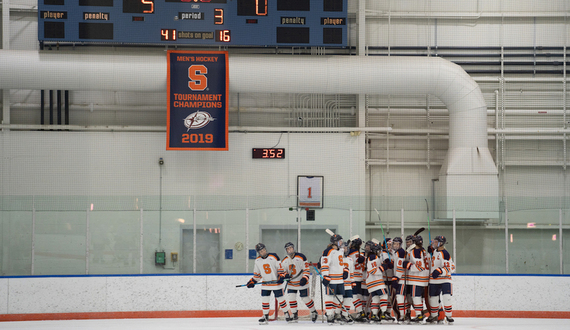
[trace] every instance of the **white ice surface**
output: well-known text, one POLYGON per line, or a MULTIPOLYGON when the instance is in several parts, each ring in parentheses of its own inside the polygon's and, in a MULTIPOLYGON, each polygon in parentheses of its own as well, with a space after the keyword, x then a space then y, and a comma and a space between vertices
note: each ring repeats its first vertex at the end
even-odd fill
POLYGON ((475 329, 480 330, 533 330, 537 329, 560 330, 570 329, 570 319, 538 319, 516 318, 511 319, 499 318, 456 318, 453 325, 442 324, 426 325, 370 324, 338 325, 330 326, 320 320, 314 324, 309 321, 301 321, 295 324, 288 324, 284 321, 277 321, 271 322, 267 325, 258 325, 257 318, 245 317, 243 318, 193 318, 159 319, 119 319, 85 320, 46 321, 0 322, 0 329, 4 330, 13 329, 59 329, 63 330, 70 329, 88 330, 89 329, 120 330, 135 329, 139 330, 154 329, 166 330, 179 329, 199 329, 224 330, 228 329, 259 330, 293 329, 300 330, 321 328, 322 329, 335 329, 346 328, 346 330, 367 329, 375 328, 385 330, 402 330, 407 328, 418 329, 417 327, 428 327, 432 330, 442 329, 455 330, 475 329))

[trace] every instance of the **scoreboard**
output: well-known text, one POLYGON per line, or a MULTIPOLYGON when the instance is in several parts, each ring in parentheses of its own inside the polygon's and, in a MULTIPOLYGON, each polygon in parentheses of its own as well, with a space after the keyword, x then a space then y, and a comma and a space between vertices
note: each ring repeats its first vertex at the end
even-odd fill
POLYGON ((38 41, 45 43, 128 44, 246 46, 294 46, 347 47, 347 0, 38 0, 38 41))

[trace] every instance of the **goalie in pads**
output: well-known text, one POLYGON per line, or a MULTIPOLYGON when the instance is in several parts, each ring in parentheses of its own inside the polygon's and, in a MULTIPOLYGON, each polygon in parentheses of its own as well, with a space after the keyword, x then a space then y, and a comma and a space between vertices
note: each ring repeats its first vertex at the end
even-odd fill
POLYGON ((285 278, 289 280, 287 288, 287 297, 289 301, 289 306, 292 313, 293 322, 298 322, 297 293, 298 293, 302 300, 309 309, 311 313, 311 321, 316 322, 318 315, 315 306, 314 301, 309 297, 308 286, 309 277, 310 273, 309 264, 304 254, 295 252, 295 248, 293 242, 289 242, 284 245, 287 255, 283 260, 281 264, 285 272, 285 278))

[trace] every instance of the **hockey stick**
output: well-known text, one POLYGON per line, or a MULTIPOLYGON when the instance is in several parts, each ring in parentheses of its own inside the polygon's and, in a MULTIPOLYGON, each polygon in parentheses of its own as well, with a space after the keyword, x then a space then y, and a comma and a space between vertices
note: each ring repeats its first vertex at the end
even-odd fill
POLYGON ((417 235, 425 230, 425 229, 426 228, 422 227, 416 231, 413 235, 413 236, 417 236, 417 235))
MULTIPOLYGON (((373 209, 376 211, 380 225, 383 235, 385 245, 384 245, 386 249, 388 249, 387 244, 386 238, 382 224, 380 217, 380 215, 377 209, 375 208, 373 209)), ((389 261, 391 261, 391 257, 389 251, 388 253, 389 261)))
POLYGON ((324 323, 325 319, 325 315, 323 299, 323 292, 322 288, 323 286, 322 282, 322 278, 320 279, 321 283, 320 289, 321 297, 321 315, 322 323, 324 323))
POLYGON ((428 224, 428 236, 430 244, 431 244, 431 237, 430 222, 429 207, 429 203, 428 205, 427 199, 425 199, 426 205, 428 224))
MULTIPOLYGON (((339 303, 341 307, 342 310, 347 313, 349 318, 353 321, 354 321, 350 312, 346 310, 344 306, 342 301, 338 298, 334 291, 330 286, 326 286, 332 293, 333 295, 339 303)), ((323 276, 315 266, 313 266, 316 272, 320 277, 321 279, 321 284, 324 279, 324 277, 323 276)), ((344 280, 342 284, 344 285, 344 280)))
MULTIPOLYGON (((253 285, 266 284, 278 284, 279 281, 278 280, 275 280, 271 281, 261 282, 257 282, 253 285)), ((241 285, 236 285, 236 287, 245 287, 249 284, 243 284, 241 285)), ((290 280, 288 279, 283 280, 287 282, 290 280)))

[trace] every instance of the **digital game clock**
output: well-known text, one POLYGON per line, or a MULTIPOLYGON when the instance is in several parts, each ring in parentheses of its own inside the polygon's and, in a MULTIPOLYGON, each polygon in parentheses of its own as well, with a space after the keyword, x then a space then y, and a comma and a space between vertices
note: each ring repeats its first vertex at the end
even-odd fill
POLYGON ((255 159, 284 159, 285 157, 285 149, 283 148, 252 148, 252 158, 255 159))

